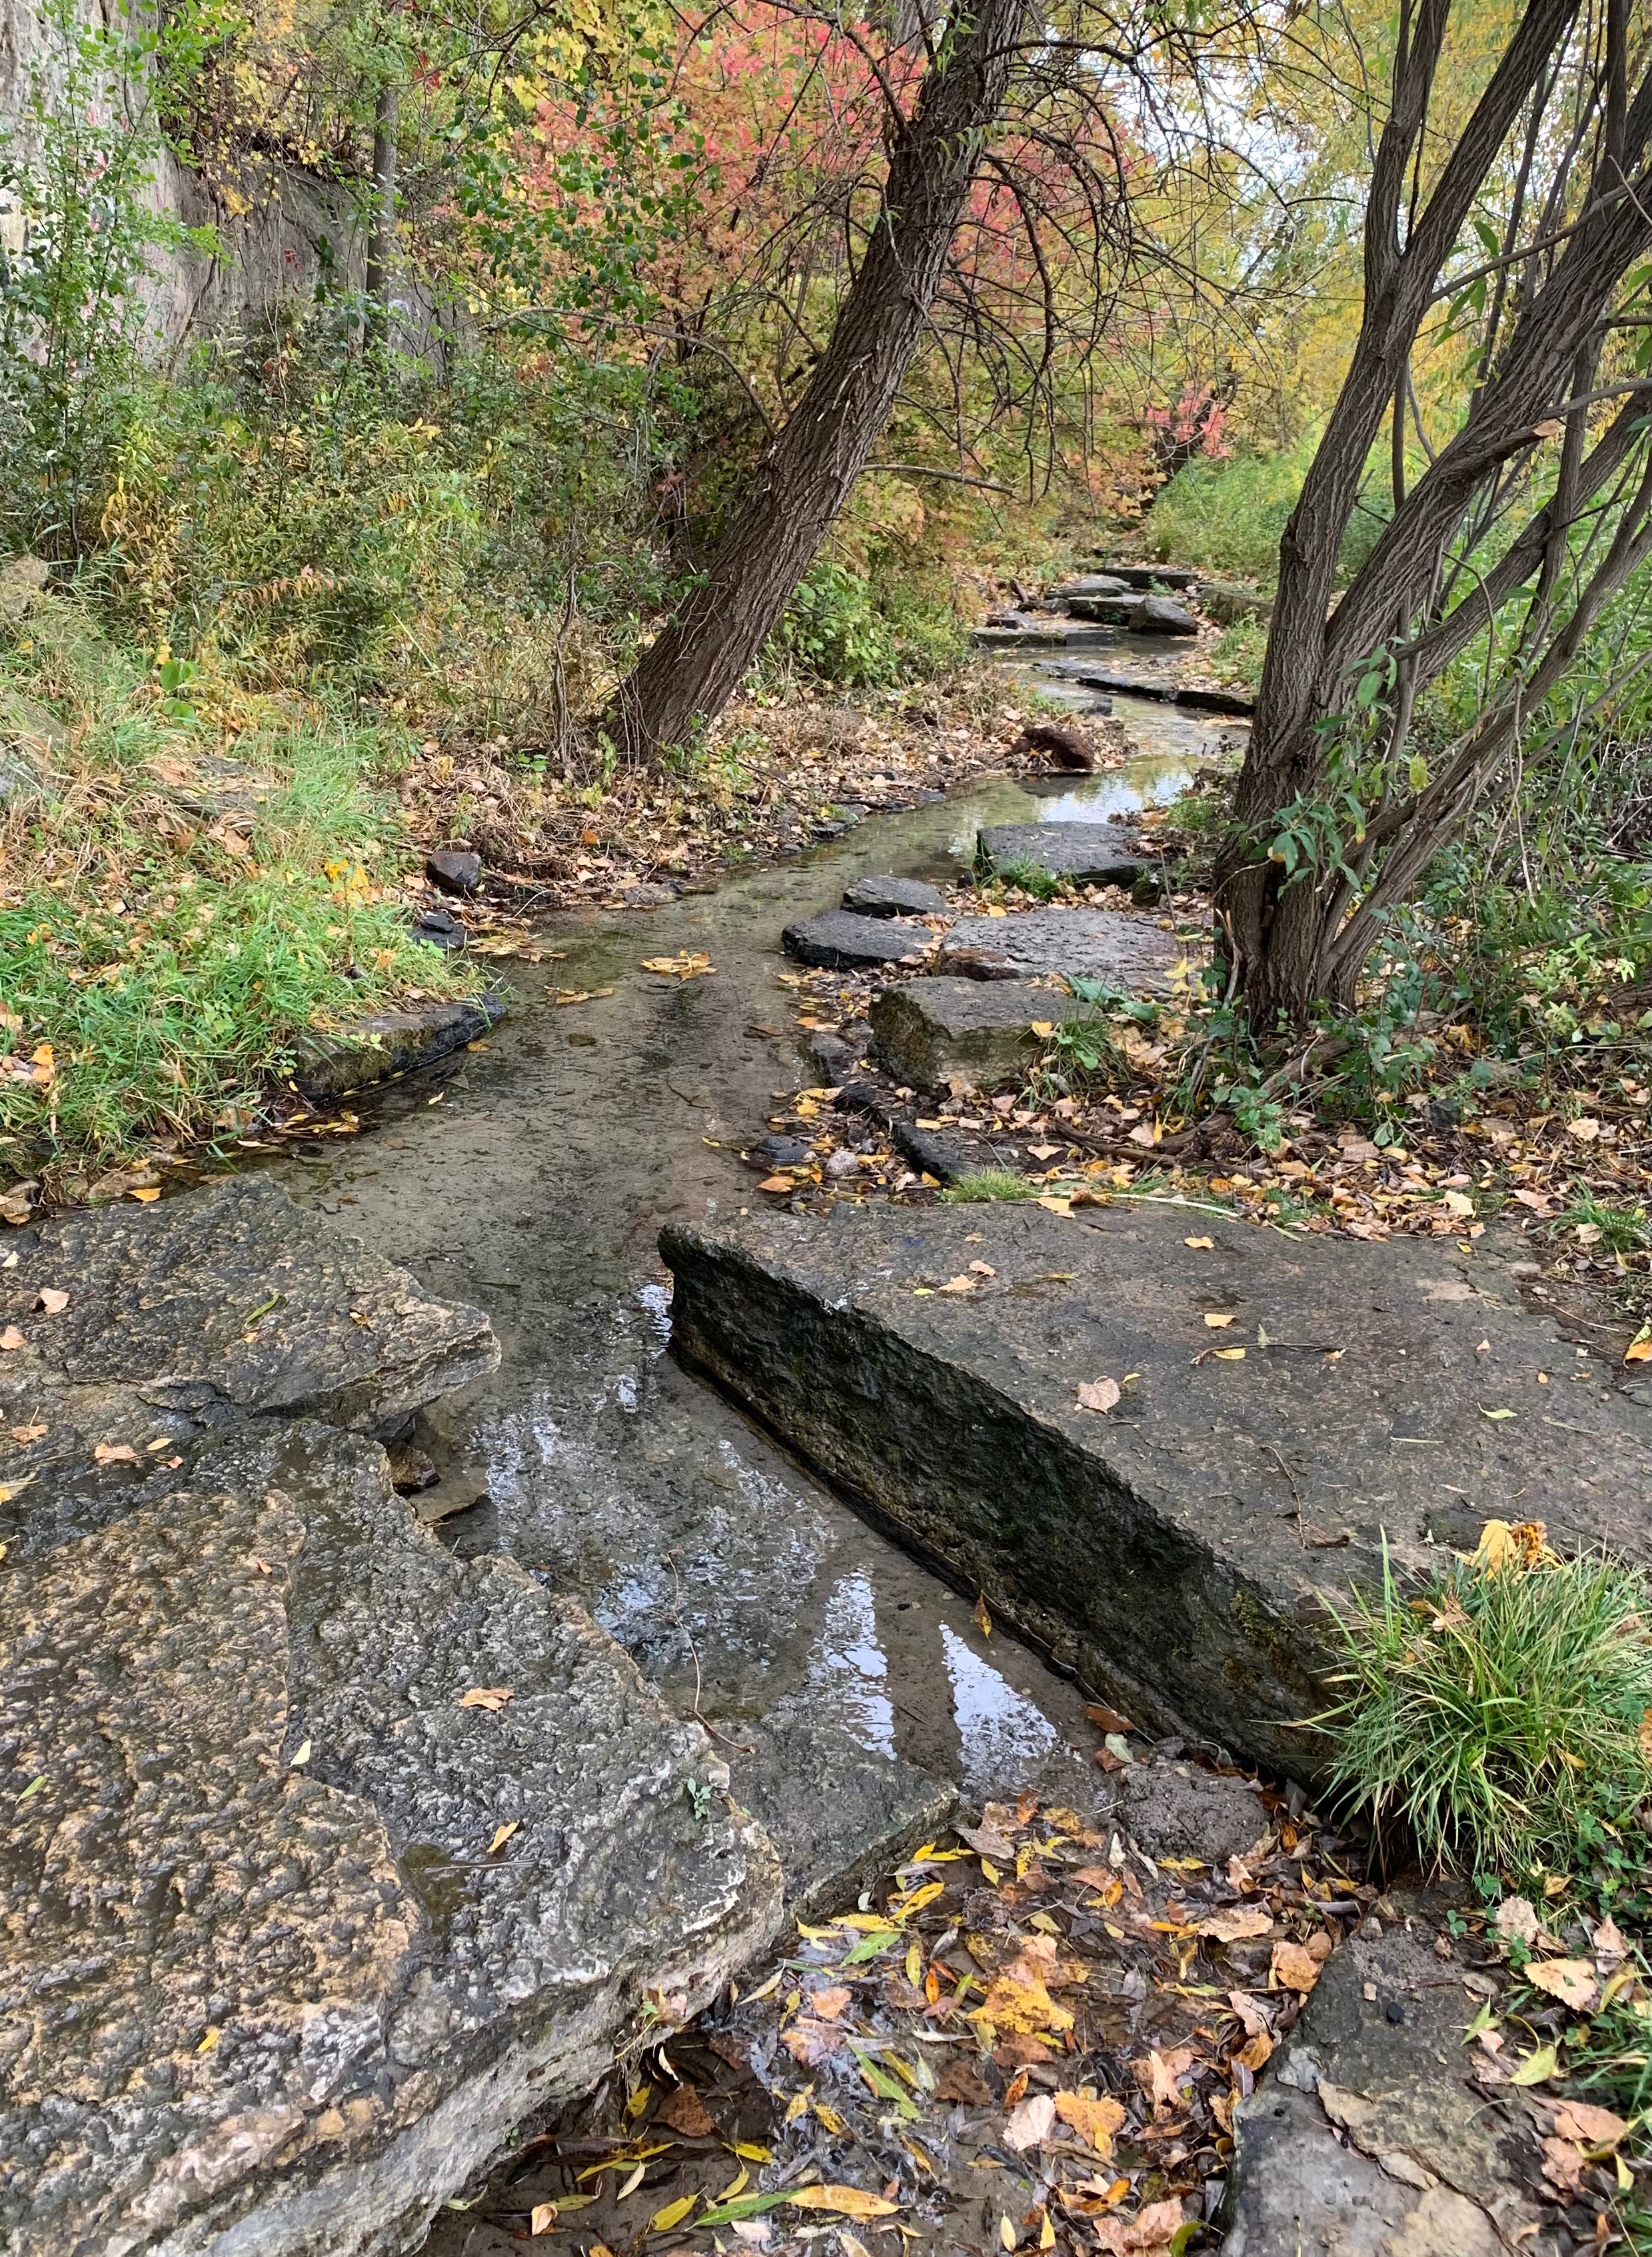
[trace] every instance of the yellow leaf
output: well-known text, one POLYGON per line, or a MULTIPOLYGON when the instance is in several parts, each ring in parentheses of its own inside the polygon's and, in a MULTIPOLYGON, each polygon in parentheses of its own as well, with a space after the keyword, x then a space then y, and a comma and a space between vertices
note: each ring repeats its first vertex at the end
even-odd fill
POLYGON ((1209 1235, 1191 1235, 1184 1238, 1183 1243, 1189 1248, 1200 1250, 1213 1250, 1215 1241, 1209 1235))
POLYGON ((1034 1036, 1041 1039, 1047 1038, 1052 1036, 1055 1030, 1054 1022, 1033 1022, 1031 1025, 1031 1030, 1034 1036))
POLYGON ((758 2143, 737 2141, 731 2144, 732 2151, 737 2156, 752 2162, 766 2163, 772 2160, 772 2151, 766 2147, 758 2143))
POLYGON ((1126 2112, 1121 2105, 1109 2097, 1058 2090, 1055 2096, 1055 2115, 1085 2139, 1103 2160, 1112 2157, 1114 2135, 1125 2122, 1126 2112))
POLYGON ((799 1188, 797 1185, 791 1177, 775 1175, 765 1179, 759 1184, 759 1188, 762 1192, 773 1194, 791 1193, 799 1188))
POLYGON ((214 2050, 221 2041, 222 2031, 217 2026, 208 2026, 195 2049, 197 2055, 205 2055, 214 2050))
POLYGON ((148 1204, 158 1201, 162 1194, 159 1187, 139 1187, 129 1192, 128 1196, 138 1202, 148 1204))
POLYGON ((720 2204, 734 2197, 743 2191, 751 2180, 749 2171, 743 2163, 736 2176, 716 2197, 716 2201, 720 2204))
POLYGON ((1625 1362, 1652 1362, 1652 1322, 1643 1326, 1627 1348, 1623 1360, 1625 1362))
POLYGON ((1001 2245, 1006 2251, 1013 2252, 1016 2246, 1015 2230, 1008 2216, 1000 2214, 999 2238, 1001 2245))
POLYGON ((462 1708, 476 1708, 491 1711, 500 1710, 513 1696, 513 1687, 478 1687, 469 1688, 461 1697, 458 1705, 462 1708))
POLYGON ((1519 2064, 1511 2076, 1510 2082, 1516 2086, 1529 2086, 1543 2082, 1555 2075, 1557 2068, 1557 2047, 1550 2043, 1539 2046, 1519 2064))
POLYGON ((692 2193, 666 2205, 653 2214, 650 2222, 650 2232, 662 2232, 669 2230, 681 2223, 694 2208, 697 2197, 692 2193))
POLYGON ((1224 1313, 1206 1312, 1203 1320, 1206 1327, 1214 1329, 1225 1328, 1230 1326, 1236 1320, 1233 1313, 1224 1313))
POLYGON ((905 1970, 907 1981, 914 1989, 921 1985, 923 1969, 921 1950, 916 1942, 909 1945, 906 1955, 905 1970))
POLYGON ((500 1825, 496 1830, 491 1842, 488 1854, 491 1856, 498 1853, 513 1836, 519 1828, 522 1822, 519 1819, 500 1825))
POLYGON ((1593 2000, 1595 1991, 1594 1970, 1590 1961, 1559 1958, 1530 1962, 1525 1971, 1527 1979, 1574 2010, 1585 2011, 1593 2000))
POLYGON ((791 2206, 833 2212, 864 2220, 895 2215, 900 2205, 883 2197, 847 2185, 827 2183, 799 2189, 787 2197, 791 2206))
POLYGON ((1237 1361, 1245 1359, 1246 1352, 1243 1346, 1235 1348, 1219 1348, 1212 1352, 1218 1360, 1237 1361))

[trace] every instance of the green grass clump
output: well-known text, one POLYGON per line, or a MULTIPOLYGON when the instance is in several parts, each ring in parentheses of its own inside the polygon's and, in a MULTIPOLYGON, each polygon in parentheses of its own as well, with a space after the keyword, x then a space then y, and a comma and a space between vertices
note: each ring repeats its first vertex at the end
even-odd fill
POLYGON ((1400 1589, 1385 1554, 1382 1590, 1338 1615, 1344 1697, 1317 1721, 1331 1737, 1332 1776, 1342 1808, 1383 1827, 1403 1823, 1429 1866, 1489 1875, 1571 1869, 1584 1839, 1630 1822, 1649 1788, 1642 1733, 1652 1680, 1652 1593, 1645 1574, 1600 1555, 1560 1562, 1539 1547, 1533 1557, 1505 1544, 1498 1565, 1486 1548, 1410 1595, 1400 1589))
POLYGON ((190 685, 201 711, 151 663, 102 637, 77 604, 53 598, 0 646, 0 711, 30 717, 35 782, 6 809, 0 844, 0 1174, 7 1180, 46 1173, 70 1192, 76 1167, 109 1164, 148 1137, 194 1138, 238 1128, 272 1079, 289 1072, 302 1037, 399 1000, 468 991, 477 977, 415 939, 397 895, 404 842, 396 813, 373 781, 391 751, 373 732, 334 722, 318 707, 284 710, 267 701, 212 716, 203 690, 190 685))
POLYGON ((1007 1170, 986 1169, 962 1174, 941 1193, 942 1203, 959 1203, 1033 1199, 1040 1196, 1039 1187, 1028 1178, 1007 1170))
POLYGON ((1003 887, 1014 888, 1032 898, 1046 902, 1056 899, 1067 889, 1061 879, 1043 866, 1027 858, 1018 858, 992 866, 990 875, 999 881, 1003 887))

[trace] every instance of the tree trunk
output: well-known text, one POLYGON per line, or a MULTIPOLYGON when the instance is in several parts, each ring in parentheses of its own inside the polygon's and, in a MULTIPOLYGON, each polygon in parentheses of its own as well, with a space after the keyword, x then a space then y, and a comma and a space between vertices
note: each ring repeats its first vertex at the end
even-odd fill
POLYGON ((386 78, 379 88, 376 103, 372 163, 372 214, 366 253, 364 282, 368 334, 383 338, 388 336, 396 242, 399 116, 399 87, 394 78, 386 78))
POLYGON ((748 493, 702 579, 643 656, 603 718, 604 732, 636 756, 683 742, 732 697, 830 531, 880 433, 921 339, 987 130, 1002 107, 1031 0, 974 0, 975 13, 955 18, 891 156, 879 218, 829 342, 801 400, 758 463, 748 493))

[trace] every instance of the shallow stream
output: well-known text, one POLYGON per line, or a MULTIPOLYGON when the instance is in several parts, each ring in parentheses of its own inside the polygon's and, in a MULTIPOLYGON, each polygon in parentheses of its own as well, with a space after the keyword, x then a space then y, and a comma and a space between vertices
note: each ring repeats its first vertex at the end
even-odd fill
POLYGON ((483 1048, 387 1090, 359 1144, 325 1143, 281 1164, 290 1189, 445 1296, 484 1307, 504 1346, 500 1371, 468 1399, 442 1407, 432 1451, 445 1471, 441 1498, 481 1498, 440 1524, 460 1551, 508 1551, 556 1591, 577 1595, 680 1709, 695 1709, 736 1753, 766 1739, 800 1816, 794 1857, 811 1853, 823 1741, 845 1736, 863 1774, 832 1824, 872 1833, 879 1765, 912 1786, 907 1764, 981 1801, 1030 1782, 1093 1778, 1079 1692, 1006 1635, 982 1633, 967 1597, 957 1595, 821 1487, 727 1403, 668 1358, 669 1288, 654 1242, 667 1219, 709 1217, 754 1203, 756 1178, 738 1157, 782 1098, 815 1079, 801 1057, 779 943, 784 923, 837 904, 845 883, 863 873, 950 877, 970 862, 980 823, 1103 817, 1173 798, 1232 726, 1123 697, 1114 704, 1141 753, 1121 769, 1044 786, 991 775, 950 800, 867 819, 794 861, 756 870, 647 914, 588 912, 556 920, 540 937, 560 958, 508 968, 515 1008, 483 1048), (716 973, 680 983, 643 973, 645 957, 706 951, 716 973), (558 990, 609 991, 565 1008, 558 990))

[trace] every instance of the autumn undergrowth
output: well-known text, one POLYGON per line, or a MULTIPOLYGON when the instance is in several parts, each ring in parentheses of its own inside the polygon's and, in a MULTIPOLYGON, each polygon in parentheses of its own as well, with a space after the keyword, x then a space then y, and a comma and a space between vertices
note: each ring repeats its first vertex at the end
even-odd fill
POLYGON ((942 1203, 967 1203, 985 1201, 1011 1201, 1034 1199, 1039 1195, 1037 1185, 1026 1177, 1009 1170, 987 1169, 963 1173, 941 1193, 942 1203))
POLYGON ((1430 1869, 1505 1877, 1542 1891, 1546 1876, 1576 1872, 1602 1838, 1643 1838, 1651 1774, 1646 1726, 1652 1676, 1652 1587, 1644 1572, 1599 1554, 1562 1561, 1546 1549, 1539 1532, 1490 1524, 1479 1553, 1416 1588, 1401 1582, 1386 1554, 1380 1590, 1354 1593, 1337 1611, 1338 1700, 1317 1721, 1328 1737, 1331 1775, 1342 1808, 1390 1832, 1401 1828, 1430 1869))
POLYGON ((0 638, 0 730, 14 787, 0 829, 0 1167, 7 1182, 46 1178, 49 1191, 71 1196, 149 1142, 208 1138, 238 1131, 307 1036, 400 998, 463 991, 475 978, 414 938, 397 896, 404 842, 393 810, 376 784, 393 754, 379 733, 346 725, 317 704, 231 698, 219 711, 187 668, 111 642, 77 601, 52 596, 0 638))

